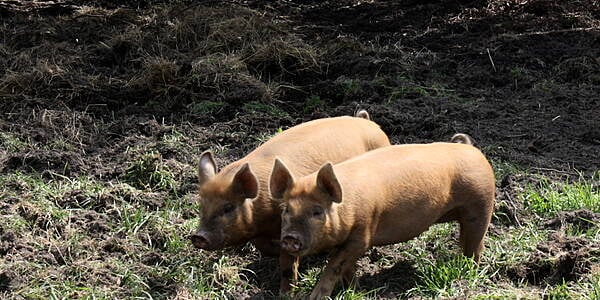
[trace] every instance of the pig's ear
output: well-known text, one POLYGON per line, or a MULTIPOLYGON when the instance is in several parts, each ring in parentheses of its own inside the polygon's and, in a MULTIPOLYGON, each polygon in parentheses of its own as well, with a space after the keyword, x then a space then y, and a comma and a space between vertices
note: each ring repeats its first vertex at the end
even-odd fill
POLYGON ((282 199, 285 193, 294 183, 294 179, 292 175, 283 162, 276 157, 274 164, 273 170, 272 170, 269 183, 269 187, 272 198, 278 200, 282 199))
POLYGON ((339 204, 342 200, 342 189, 340 184, 334 172, 332 164, 328 162, 319 169, 317 176, 317 185, 318 189, 330 197, 330 200, 339 204))
POLYGON ((244 163, 240 169, 237 172, 232 181, 232 187, 236 193, 241 193, 246 198, 255 198, 258 194, 258 180, 252 171, 248 163, 244 163))
POLYGON ((208 180, 213 177, 214 177, 217 171, 217 167, 212 153, 211 151, 206 151, 201 154, 198 167, 198 173, 199 181, 200 185, 204 184, 208 180))

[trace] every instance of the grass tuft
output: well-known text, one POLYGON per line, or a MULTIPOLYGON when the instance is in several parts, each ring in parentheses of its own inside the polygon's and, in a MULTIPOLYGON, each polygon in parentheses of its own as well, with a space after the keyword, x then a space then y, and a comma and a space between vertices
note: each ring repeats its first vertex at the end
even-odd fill
POLYGON ((137 160, 133 162, 127 167, 123 180, 133 186, 140 189, 150 189, 164 191, 175 191, 177 184, 173 174, 167 169, 162 160, 162 156, 157 152, 150 152, 143 155, 137 160))
POLYGON ((13 152, 12 153, 21 151, 25 149, 28 145, 28 143, 24 141, 19 137, 9 132, 0 132, 0 149, 4 149, 9 152, 13 152))
POLYGON ((430 261, 424 265, 420 266, 419 275, 420 282, 414 290, 421 294, 432 296, 452 296, 457 292, 456 288, 456 284, 465 285, 469 288, 474 286, 487 278, 487 267, 480 268, 472 259, 462 256, 458 256, 449 260, 430 261))
POLYGON ((367 291, 361 291, 350 288, 342 291, 336 295, 333 299, 338 300, 351 300, 372 299, 376 299, 376 294, 379 289, 375 289, 367 291))
POLYGON ((551 181, 543 176, 540 182, 537 186, 529 184, 521 197, 526 206, 535 212, 542 215, 553 214, 559 211, 567 211, 581 209, 588 209, 595 212, 600 212, 600 194, 587 179, 582 178, 572 183, 566 183, 551 181))

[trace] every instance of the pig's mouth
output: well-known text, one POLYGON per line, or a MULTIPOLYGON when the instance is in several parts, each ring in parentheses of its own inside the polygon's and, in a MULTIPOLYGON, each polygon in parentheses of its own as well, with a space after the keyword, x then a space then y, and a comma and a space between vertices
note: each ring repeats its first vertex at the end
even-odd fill
POLYGON ((306 248, 306 244, 302 242, 302 240, 299 236, 292 234, 287 234, 282 237, 281 242, 281 249, 291 255, 296 256, 301 256, 302 253, 305 252, 306 248))
POLYGON ((195 248, 211 251, 216 250, 223 248, 223 246, 219 243, 212 241, 208 238, 208 235, 200 233, 198 233, 190 236, 189 238, 195 248))

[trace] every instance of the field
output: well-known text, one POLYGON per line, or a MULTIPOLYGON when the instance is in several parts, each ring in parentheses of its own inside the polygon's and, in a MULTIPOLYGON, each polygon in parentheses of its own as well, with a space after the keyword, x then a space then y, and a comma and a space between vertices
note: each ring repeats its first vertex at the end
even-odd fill
MULTIPOLYGON (((335 298, 600 299, 600 2, 596 0, 438 0, 320 1, 300 0, 160 1, 156 0, 100 1, 0 1, 0 299, 152 299, 273 298, 279 293, 275 258, 263 257, 250 245, 214 252, 195 250, 187 238, 197 227, 196 166, 200 152, 212 148, 220 166, 232 162, 282 130, 311 119, 350 114, 365 108, 395 144, 446 141, 457 131, 470 134, 495 167, 497 183, 496 208, 480 266, 460 256, 456 224, 439 224, 411 242, 372 249, 359 261, 358 288, 338 289, 335 298)), ((325 255, 305 259, 293 298, 308 294, 325 262, 325 255)))

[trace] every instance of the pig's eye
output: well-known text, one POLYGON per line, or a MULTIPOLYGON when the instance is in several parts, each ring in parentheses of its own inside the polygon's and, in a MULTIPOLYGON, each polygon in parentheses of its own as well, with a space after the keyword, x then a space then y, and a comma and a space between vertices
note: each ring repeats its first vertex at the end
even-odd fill
POLYGON ((229 204, 226 204, 223 208, 223 214, 228 214, 234 211, 235 207, 233 204, 227 203, 229 204))
POLYGON ((318 217, 322 216, 324 212, 323 213, 323 208, 319 206, 315 206, 312 213, 313 217, 318 217))

